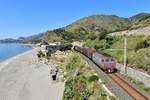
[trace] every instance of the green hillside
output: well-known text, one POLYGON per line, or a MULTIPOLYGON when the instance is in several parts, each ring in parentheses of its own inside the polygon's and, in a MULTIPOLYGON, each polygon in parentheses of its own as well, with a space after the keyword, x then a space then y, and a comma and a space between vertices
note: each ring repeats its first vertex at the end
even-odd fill
MULTIPOLYGON (((123 63, 123 49, 122 51, 124 44, 123 36, 114 36, 112 37, 107 35, 111 32, 112 32, 130 29, 129 30, 145 27, 150 25, 150 14, 145 13, 141 13, 136 15, 129 18, 122 18, 117 16, 111 15, 96 15, 83 18, 65 27, 45 32, 45 33, 39 35, 33 36, 26 38, 21 38, 22 40, 26 40, 26 41, 30 40, 31 42, 34 41, 33 43, 41 41, 43 43, 47 43, 60 41, 64 43, 70 43, 74 41, 77 41, 84 42, 86 46, 96 48, 97 50, 105 52, 111 55, 120 63, 123 63)), ((127 52, 128 58, 128 66, 131 67, 141 69, 148 72, 150 75, 150 66, 149 59, 150 61, 149 52, 149 48, 145 48, 144 45, 144 41, 145 41, 147 37, 145 36, 129 36, 127 40, 128 40, 128 48, 127 52)))
MULTIPOLYGON (((123 63, 123 55, 124 37, 122 36, 108 36, 109 33, 112 32, 124 30, 130 29, 129 30, 145 27, 150 25, 150 14, 145 13, 141 13, 136 15, 129 18, 123 18, 115 16, 100 15, 96 15, 83 18, 63 28, 56 29, 52 31, 47 31, 45 34, 45 38, 44 36, 43 41, 52 42, 58 41, 65 42, 70 42, 77 41, 84 42, 86 46, 96 48, 97 50, 105 52, 109 54, 114 58, 120 63, 123 63)), ((127 52, 128 66, 131 67, 141 69, 145 71, 150 74, 150 66, 149 59, 150 61, 149 52, 149 48, 144 47, 144 41, 148 39, 149 39, 149 37, 143 36, 130 36, 127 38, 128 42, 127 52)))
MULTIPOLYGON (((128 36, 127 39, 127 66, 130 67, 138 69, 145 71, 149 74, 150 74, 150 54, 150 48, 145 47, 144 41, 146 40, 149 41, 150 35, 149 37, 145 36, 128 36)), ((103 39, 96 38, 95 40, 87 39, 85 43, 86 43, 85 45, 89 47, 95 48, 99 51, 101 51, 111 55, 118 63, 122 63, 123 65, 124 57, 124 50, 123 52, 124 46, 124 37, 122 36, 116 36, 110 37, 112 36, 108 36, 103 39)))
MULTIPOLYGON (((127 18, 120 17, 113 15, 94 15, 82 18, 81 19, 76 21, 71 24, 66 26, 67 27, 59 28, 54 30, 50 30, 46 32, 40 33, 40 34, 27 37, 21 37, 14 41, 25 43, 37 43, 45 41, 48 42, 52 42, 56 41, 67 42, 80 41, 84 41, 88 39, 90 39, 94 40, 98 37, 99 38, 104 38, 105 36, 106 35, 112 32, 119 32, 119 31, 136 29, 145 27, 150 25, 150 14, 146 13, 141 13, 134 16, 127 18)), ((12 39, 7 39, 9 40, 0 40, 1 41, 8 42, 12 39)))
POLYGON ((61 41, 60 40, 64 42, 80 41, 84 41, 88 39, 94 40, 98 37, 100 38, 104 38, 105 36, 106 35, 112 32, 120 31, 124 30, 141 28, 150 25, 150 14, 146 13, 141 13, 139 14, 138 14, 129 18, 124 18, 113 15, 96 15, 85 17, 65 27, 61 28, 46 32, 47 40, 45 37, 45 40, 50 41, 52 41, 55 37, 59 37, 60 38, 55 40, 57 41, 61 41), (51 38, 49 38, 50 36, 53 37, 52 40, 48 40, 51 38), (57 36, 53 36, 54 33, 57 36), (48 34, 50 35, 47 35, 48 34))
POLYGON ((150 25, 150 14, 146 13, 142 13, 138 14, 129 18, 129 20, 131 24, 130 26, 132 26, 129 28, 134 29, 135 29, 148 26, 150 25))
POLYGON ((65 30, 70 32, 77 33, 101 33, 103 31, 111 32, 123 30, 126 30, 128 26, 128 21, 125 19, 117 16, 111 15, 95 15, 87 17, 86 17, 79 20, 66 27, 65 26, 65 30))

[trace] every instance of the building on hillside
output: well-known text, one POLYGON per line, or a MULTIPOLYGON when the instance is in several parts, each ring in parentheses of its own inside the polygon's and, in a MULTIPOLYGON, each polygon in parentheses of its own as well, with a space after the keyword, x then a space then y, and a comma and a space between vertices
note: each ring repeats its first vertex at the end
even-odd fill
POLYGON ((35 44, 35 46, 40 47, 41 45, 42 44, 39 43, 35 44))
POLYGON ((45 49, 47 53, 49 52, 53 53, 57 51, 57 50, 64 51, 71 50, 72 48, 72 44, 62 44, 58 43, 60 44, 51 43, 50 45, 47 45, 45 49))
POLYGON ((83 45, 83 43, 77 41, 72 43, 73 46, 72 46, 74 49, 74 46, 78 46, 82 47, 83 45))
POLYGON ((50 46, 59 45, 61 45, 61 42, 52 42, 54 43, 49 43, 50 46))
POLYGON ((46 45, 45 51, 46 49, 46 53, 51 52, 53 53, 54 52, 58 50, 59 50, 60 46, 61 45, 48 45, 47 47, 46 45))

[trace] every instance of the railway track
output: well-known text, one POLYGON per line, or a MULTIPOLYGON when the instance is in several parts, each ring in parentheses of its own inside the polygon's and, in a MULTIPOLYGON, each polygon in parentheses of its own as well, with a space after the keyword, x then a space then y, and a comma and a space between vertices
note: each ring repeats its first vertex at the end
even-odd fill
POLYGON ((110 78, 114 81, 123 89, 135 100, 148 100, 148 98, 146 97, 134 88, 130 85, 124 80, 116 74, 109 74, 110 78))
MULTIPOLYGON (((108 79, 115 82, 118 86, 124 90, 126 94, 127 93, 133 100, 148 100, 148 98, 134 88, 118 75, 115 73, 111 74, 107 74, 101 71, 102 72, 96 70, 99 69, 97 65, 94 63, 92 62, 94 61, 92 61, 88 58, 82 54, 81 54, 86 61, 90 64, 90 67, 91 65, 94 69, 95 70, 97 71, 98 75, 103 76, 105 76, 110 77, 108 79)), ((127 98, 126 100, 128 100, 127 98)))

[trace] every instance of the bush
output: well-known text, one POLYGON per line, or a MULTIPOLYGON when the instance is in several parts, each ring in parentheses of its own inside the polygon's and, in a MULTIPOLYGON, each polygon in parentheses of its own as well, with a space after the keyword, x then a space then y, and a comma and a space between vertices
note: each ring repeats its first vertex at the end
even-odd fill
POLYGON ((135 51, 139 50, 140 49, 145 48, 143 40, 142 42, 137 43, 137 45, 135 49, 135 51))
POLYGON ((107 32, 105 31, 99 34, 99 40, 105 39, 107 35, 107 32))
POLYGON ((81 59, 77 56, 79 55, 76 55, 72 57, 68 60, 70 60, 66 66, 66 70, 68 71, 72 71, 73 69, 77 68, 81 61, 81 59))
POLYGON ((47 57, 51 57, 52 51, 49 50, 46 55, 47 57))
POLYGON ((89 77, 89 82, 94 82, 98 81, 99 77, 97 75, 93 75, 89 77))
POLYGON ((45 57, 45 54, 40 50, 37 55, 40 60, 42 57, 45 57))
MULTIPOLYGON (((66 76, 65 74, 67 81, 66 79, 65 89, 63 97, 63 100, 89 100, 91 97, 100 98, 96 100, 99 100, 101 98, 106 98, 107 96, 103 90, 101 90, 100 84, 97 82, 95 81, 98 80, 98 76, 94 75, 93 74, 95 73, 87 68, 91 68, 85 65, 85 61, 76 53, 74 54, 73 52, 73 55, 71 55, 64 60, 65 63, 63 64, 65 68, 64 68, 66 72, 66 76), (77 71, 78 71, 78 74, 77 72, 75 76, 75 72, 77 71), (92 83, 90 82, 89 81, 90 78, 90 81, 94 81, 92 83)), ((102 99, 105 100, 107 99, 102 99)))
POLYGON ((150 72, 150 48, 145 48, 143 49, 138 50, 135 54, 134 54, 130 57, 128 63, 129 61, 128 66, 140 69, 142 69, 148 72, 149 74, 150 72))
POLYGON ((49 43, 46 41, 42 41, 43 46, 44 45, 48 45, 49 43))
POLYGON ((108 97, 111 99, 109 100, 118 100, 116 97, 112 96, 108 97))
POLYGON ((66 83, 64 92, 63 96, 63 100, 72 100, 74 94, 73 91, 73 80, 68 80, 66 83))

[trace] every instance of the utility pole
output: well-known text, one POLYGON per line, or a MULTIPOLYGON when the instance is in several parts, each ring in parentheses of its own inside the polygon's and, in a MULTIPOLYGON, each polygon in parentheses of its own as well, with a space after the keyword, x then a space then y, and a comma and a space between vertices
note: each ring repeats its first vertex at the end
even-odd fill
POLYGON ((127 38, 125 34, 124 39, 124 71, 126 75, 127 73, 127 38))

